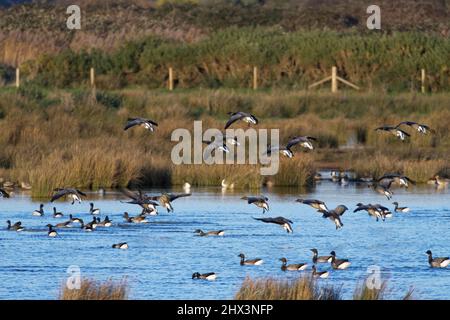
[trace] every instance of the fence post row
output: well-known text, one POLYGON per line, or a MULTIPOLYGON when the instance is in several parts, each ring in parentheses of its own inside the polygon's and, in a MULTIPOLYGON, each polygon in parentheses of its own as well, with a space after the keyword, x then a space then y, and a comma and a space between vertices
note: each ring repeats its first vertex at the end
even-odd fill
POLYGON ((174 87, 173 84, 173 71, 172 67, 169 67, 169 74, 168 87, 170 91, 172 91, 174 87))
POLYGON ((91 67, 90 70, 90 83, 91 87, 95 87, 95 71, 93 67, 91 67))
POLYGON ((426 73, 424 68, 422 68, 421 71, 421 91, 422 93, 426 93, 425 80, 426 82, 426 73))
POLYGON ((16 81, 15 85, 17 89, 18 88, 20 87, 20 70, 17 66, 16 71, 16 81))
POLYGON ((258 86, 258 69, 255 65, 253 68, 253 89, 256 90, 257 90, 258 86))

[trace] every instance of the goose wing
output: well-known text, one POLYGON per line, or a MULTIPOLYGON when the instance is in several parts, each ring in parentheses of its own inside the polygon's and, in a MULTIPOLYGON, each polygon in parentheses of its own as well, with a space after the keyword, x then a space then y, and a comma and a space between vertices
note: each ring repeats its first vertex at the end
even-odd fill
POLYGON ((56 192, 52 197, 50 201, 52 202, 68 194, 73 193, 68 189, 63 189, 57 188, 59 189, 55 189, 56 192))
POLYGON ((1 188, 0 189, 0 193, 2 197, 6 198, 10 198, 10 197, 9 193, 5 190, 1 188))
POLYGON ((186 197, 191 196, 191 193, 184 193, 182 194, 168 194, 169 200, 172 201, 173 201, 181 197, 186 197))
POLYGON ((124 130, 126 130, 134 126, 139 125, 145 122, 145 120, 141 118, 129 118, 127 121, 126 126, 125 124, 124 130))
POLYGON ((241 112, 234 112, 236 113, 232 113, 230 117, 225 126, 225 130, 226 129, 232 124, 237 121, 243 118, 248 115, 241 112))

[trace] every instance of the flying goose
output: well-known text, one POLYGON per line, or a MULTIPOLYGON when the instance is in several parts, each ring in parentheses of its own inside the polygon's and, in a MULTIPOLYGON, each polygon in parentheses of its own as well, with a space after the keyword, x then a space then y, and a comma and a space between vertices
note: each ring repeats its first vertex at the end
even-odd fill
POLYGON ((205 232, 200 229, 198 229, 193 232, 197 234, 202 237, 205 236, 223 236, 224 234, 224 230, 213 231, 209 231, 205 232))
POLYGON ((283 227, 283 229, 287 231, 287 233, 292 233, 293 231, 292 226, 293 222, 290 220, 283 217, 267 218, 257 218, 253 217, 253 219, 261 221, 265 223, 270 223, 277 224, 283 227))
POLYGON ((287 259, 284 257, 279 259, 282 263, 281 270, 284 271, 301 271, 306 269, 308 265, 309 264, 304 263, 296 264, 291 264, 287 265, 287 259))
POLYGON ((154 127, 158 126, 158 124, 152 120, 143 118, 128 118, 127 122, 124 128, 124 130, 126 130, 130 128, 138 125, 152 132, 154 131, 154 127))
POLYGON ((443 257, 433 258, 431 250, 427 250, 426 254, 428 255, 428 261, 431 267, 436 268, 443 268, 447 267, 450 263, 450 258, 448 257, 443 257))
POLYGON ((277 152, 288 158, 293 158, 294 156, 293 152, 287 147, 273 147, 269 145, 265 154, 266 155, 270 156, 273 153, 277 152))
POLYGON ((396 127, 388 126, 383 126, 375 129, 375 131, 385 131, 390 133, 397 137, 401 140, 404 141, 406 137, 410 137, 410 134, 396 127))
POLYGON ((149 222, 144 215, 140 214, 140 215, 134 217, 130 217, 128 213, 129 212, 124 212, 123 216, 124 220, 130 223, 137 223, 135 224, 147 223, 149 222))
POLYGON ((122 243, 113 244, 112 247, 113 248, 125 250, 129 248, 128 244, 126 242, 122 242, 122 243))
POLYGON ((163 193, 162 195, 149 197, 150 200, 157 200, 161 206, 167 209, 167 212, 173 212, 174 210, 171 202, 172 202, 177 199, 183 197, 187 197, 192 195, 189 193, 177 194, 163 193))
POLYGON ((331 251, 330 254, 332 257, 331 264, 333 268, 333 269, 337 269, 342 270, 348 268, 351 264, 348 259, 336 259, 336 256, 335 251, 331 251))
POLYGON ((47 224, 48 230, 48 236, 50 237, 54 237, 58 236, 58 232, 57 234, 56 230, 54 230, 52 225, 51 224, 47 224))
POLYGON ((327 218, 334 222, 336 226, 336 230, 343 227, 344 226, 340 218, 348 209, 345 205, 338 205, 335 209, 331 210, 321 210, 323 209, 317 210, 322 213, 323 213, 323 218, 327 218))
POLYGON ((328 278, 329 274, 329 271, 317 271, 316 267, 314 264, 312 267, 312 276, 316 278, 328 278))
POLYGON ((131 201, 125 202, 131 204, 136 204, 142 207, 142 214, 157 215, 158 213, 157 208, 155 207, 159 206, 159 204, 146 195, 145 196, 141 190, 140 190, 136 193, 129 191, 131 190, 123 189, 122 192, 127 196, 133 200, 131 201))
POLYGON ((100 209, 96 208, 94 208, 94 203, 91 202, 90 204, 90 208, 89 213, 92 215, 96 215, 100 214, 100 209))
POLYGON ((253 115, 249 113, 243 112, 230 112, 227 114, 231 116, 230 117, 225 126, 225 129, 227 129, 230 125, 239 120, 241 120, 247 123, 248 123, 249 127, 252 124, 258 124, 258 119, 253 115))
POLYGON ((312 142, 312 141, 316 141, 318 140, 314 137, 308 136, 297 136, 290 138, 290 139, 287 144, 286 148, 289 149, 294 146, 298 144, 303 147, 308 149, 313 150, 314 148, 312 142))
POLYGON ((408 207, 399 207, 399 206, 398 202, 393 202, 393 203, 395 206, 394 210, 395 212, 399 212, 406 213, 410 211, 410 208, 408 207))
POLYGON ((420 124, 416 122, 410 121, 402 121, 404 122, 400 122, 396 127, 397 128, 403 125, 405 125, 413 128, 416 129, 419 133, 424 134, 424 135, 430 133, 428 132, 433 132, 435 131, 428 126, 424 124, 420 124))
POLYGON ((241 258, 240 263, 241 266, 246 265, 261 265, 263 262, 263 260, 258 258, 255 259, 245 260, 245 255, 242 253, 241 253, 237 256, 241 258))
POLYGON ((58 188, 53 190, 57 192, 52 196, 51 201, 52 202, 64 196, 69 197, 67 198, 72 199, 72 204, 71 202, 72 206, 76 201, 81 204, 82 200, 81 201, 81 197, 86 197, 86 194, 81 191, 77 189, 71 188, 58 188))
POLYGON ((356 212, 364 210, 371 216, 376 218, 376 221, 379 221, 379 219, 383 219, 381 220, 385 221, 385 216, 381 210, 375 206, 370 204, 365 205, 361 203, 357 203, 357 208, 352 212, 356 212))
POLYGON ((202 274, 198 273, 200 272, 196 272, 192 274, 192 279, 199 279, 211 281, 215 280, 217 276, 215 276, 217 275, 213 272, 202 274))
POLYGON ((40 208, 33 211, 32 214, 34 216, 44 216, 44 209, 43 211, 44 204, 40 204, 40 208))
POLYGON ((269 211, 268 198, 264 196, 245 196, 240 199, 245 200, 247 200, 248 204, 253 204, 260 208, 262 208, 264 213, 267 211, 269 211))
POLYGON ((202 140, 202 143, 206 144, 208 146, 205 148, 205 152, 209 151, 208 155, 212 153, 212 151, 218 150, 223 152, 225 153, 229 153, 230 151, 230 150, 226 144, 225 142, 216 140, 212 141, 202 140))
POLYGON ((2 188, 0 188, 0 196, 4 198, 10 198, 10 194, 5 190, 2 188))
POLYGON ((313 199, 297 199, 296 202, 302 203, 308 205, 317 210, 324 210, 328 211, 328 209, 325 203, 325 202, 319 200, 313 199))
POLYGON ((62 212, 57 212, 56 207, 53 207, 53 217, 56 218, 60 218, 64 216, 62 212))
POLYGON ((384 175, 378 179, 378 183, 381 183, 389 186, 394 182, 398 184, 402 187, 403 185, 406 189, 407 188, 409 187, 409 183, 413 184, 417 183, 405 175, 397 174, 386 174, 384 175))
POLYGON ((393 192, 390 189, 391 183, 392 185, 392 179, 391 181, 386 183, 384 182, 374 182, 367 187, 374 189, 373 190, 376 192, 382 195, 386 196, 386 197, 389 201, 392 197, 393 196, 393 192))
POLYGON ((23 231, 25 229, 22 225, 22 222, 20 221, 17 222, 12 225, 10 220, 7 220, 7 230, 21 232, 19 231, 23 231))
POLYGON ((313 256, 312 260, 314 264, 319 263, 331 263, 332 258, 331 254, 330 256, 318 256, 318 250, 314 248, 309 250, 313 252, 313 256))
POLYGON ((221 133, 215 136, 215 138, 216 141, 222 141, 227 144, 234 145, 235 145, 239 146, 240 144, 238 141, 238 140, 237 136, 227 135, 226 133, 224 134, 221 133))

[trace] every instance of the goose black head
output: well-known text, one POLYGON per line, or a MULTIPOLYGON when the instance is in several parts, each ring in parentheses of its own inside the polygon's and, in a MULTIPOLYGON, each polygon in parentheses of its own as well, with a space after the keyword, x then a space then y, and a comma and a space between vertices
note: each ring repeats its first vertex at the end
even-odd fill
POLYGON ((244 259, 245 257, 246 256, 242 253, 241 253, 237 256, 244 259))
POLYGON ((335 256, 336 256, 336 255, 335 251, 331 251, 330 254, 330 255, 335 256))
POLYGON ((199 278, 200 277, 200 273, 199 272, 195 272, 194 274, 193 272, 192 279, 199 278))
POLYGON ((426 253, 428 255, 432 255, 432 254, 431 250, 427 250, 426 253))

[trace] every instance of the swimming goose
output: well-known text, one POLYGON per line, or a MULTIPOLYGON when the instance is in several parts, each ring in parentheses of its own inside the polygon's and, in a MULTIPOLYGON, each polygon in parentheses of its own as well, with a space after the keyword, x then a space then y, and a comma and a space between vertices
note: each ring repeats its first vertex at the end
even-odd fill
POLYGON ((333 269, 337 269, 342 270, 348 268, 351 264, 348 259, 336 259, 336 256, 335 251, 331 251, 330 254, 332 257, 331 264, 333 268, 333 269))
POLYGON ((96 217, 93 217, 93 220, 90 222, 84 225, 82 225, 82 228, 86 229, 90 231, 91 230, 96 229, 97 225, 98 222, 96 217))
POLYGON ((225 126, 225 129, 227 129, 230 125, 239 120, 241 120, 247 123, 249 127, 252 124, 258 124, 258 119, 253 115, 249 113, 243 112, 229 112, 230 117, 225 126))
POLYGON ((439 175, 435 175, 434 177, 435 185, 439 187, 443 187, 449 184, 449 181, 445 181, 447 180, 441 178, 439 175))
POLYGON ((401 140, 404 141, 406 137, 410 137, 410 134, 396 127, 388 126, 383 126, 375 129, 375 131, 385 131, 390 133, 397 137, 401 140))
POLYGON ((282 263, 281 270, 284 271, 301 271, 306 269, 308 265, 309 264, 304 263, 296 264, 291 264, 287 265, 287 259, 284 257, 279 259, 282 263))
POLYGON ((268 198, 264 196, 245 196, 240 199, 245 200, 247 200, 248 204, 253 204, 260 208, 262 208, 264 213, 267 211, 269 211, 268 198))
POLYGON ((143 208, 142 213, 143 214, 156 215, 158 214, 157 208, 155 207, 159 206, 159 204, 151 199, 140 190, 139 189, 137 193, 131 192, 131 191, 127 189, 123 189, 122 192, 127 196, 133 200, 131 201, 125 202, 131 204, 136 204, 142 207, 143 208))
POLYGON ((261 221, 265 223, 272 223, 277 224, 283 227, 283 229, 287 231, 287 233, 293 233, 293 230, 291 224, 293 224, 294 223, 290 220, 283 217, 269 218, 257 218, 253 217, 253 219, 261 221))
POLYGON ((410 211, 410 208, 406 207, 399 207, 399 206, 398 202, 393 202, 393 203, 395 206, 394 210, 395 212, 399 212, 406 213, 410 211))
POLYGON ((19 231, 23 231, 25 229, 22 225, 22 222, 20 221, 17 222, 12 225, 10 220, 7 220, 7 230, 21 232, 19 231))
POLYGON ((197 234, 200 236, 223 236, 224 234, 224 230, 212 231, 203 232, 201 229, 198 229, 193 232, 197 234))
POLYGON ((331 263, 332 258, 331 254, 330 256, 318 256, 318 250, 314 248, 309 250, 313 252, 313 256, 312 260, 314 264, 319 263, 331 263))
POLYGON ((71 213, 69 216, 70 221, 74 223, 77 223, 84 224, 84 221, 80 218, 73 217, 71 213))
POLYGON ((111 221, 107 215, 102 222, 99 217, 98 219, 97 217, 97 226, 100 227, 111 227, 112 225, 112 219, 111 221))
POLYGON ((241 266, 246 265, 261 265, 263 262, 263 260, 258 258, 255 259, 245 260, 245 255, 242 253, 241 253, 237 256, 241 258, 240 263, 241 266))
POLYGON ((73 221, 69 220, 61 223, 56 224, 55 227, 56 228, 68 228, 72 227, 72 222, 73 221))
POLYGON ((266 150, 265 155, 266 155, 270 156, 272 153, 276 153, 277 152, 288 158, 293 158, 294 156, 293 152, 287 147, 273 147, 269 145, 266 150))
POLYGON ((130 223, 135 223, 137 224, 146 223, 150 222, 142 215, 139 215, 135 217, 130 217, 127 211, 123 215, 124 220, 125 220, 130 223))
POLYGON ((138 125, 141 126, 147 130, 153 132, 155 127, 159 125, 154 121, 149 119, 141 118, 128 118, 127 122, 124 128, 125 131, 130 128, 138 125))
POLYGON ((376 207, 370 204, 366 205, 359 203, 358 202, 357 207, 353 212, 356 212, 364 210, 371 216, 376 218, 376 221, 379 221, 379 219, 383 219, 381 220, 385 221, 385 215, 376 207))
POLYGON ((150 200, 157 200, 161 206, 167 209, 167 212, 172 212, 174 211, 173 207, 171 203, 172 202, 177 199, 183 197, 187 197, 192 195, 189 193, 179 194, 175 194, 163 193, 162 195, 149 197, 150 200))
POLYGON ((394 182, 398 184, 402 187, 403 185, 406 189, 407 188, 409 187, 409 183, 413 184, 417 183, 405 175, 397 174, 386 174, 382 176, 382 177, 378 179, 378 183, 384 184, 385 185, 389 185, 389 186, 394 182))
POLYGON ((317 210, 328 210, 327 206, 326 206, 325 202, 319 200, 313 199, 297 199, 296 202, 302 203, 308 205, 317 210))
POLYGON ((336 227, 336 230, 341 228, 344 226, 340 218, 348 209, 345 205, 340 205, 335 208, 336 209, 330 210, 321 210, 323 209, 317 210, 323 214, 323 218, 327 218, 334 222, 336 227))
POLYGON ((89 213, 92 215, 96 215, 100 214, 100 209, 96 208, 94 208, 94 203, 91 202, 90 204, 90 208, 89 213))
POLYGON ((64 196, 66 196, 70 199, 72 199, 72 204, 71 202, 72 206, 76 201, 80 203, 82 202, 81 197, 86 197, 86 194, 81 191, 77 189, 71 188, 57 188, 53 190, 56 191, 56 192, 51 199, 51 203, 52 202, 64 196))
POLYGON ((58 232, 57 234, 56 230, 54 230, 52 225, 50 224, 47 225, 48 229, 48 236, 50 237, 54 237, 58 236, 58 232))
POLYGON ((0 188, 0 196, 4 198, 10 198, 10 194, 5 190, 2 188, 0 188))
POLYGON ((298 136, 290 138, 290 139, 287 144, 286 148, 289 149, 294 146, 298 144, 303 147, 308 149, 313 150, 314 148, 311 141, 317 141, 317 138, 316 138, 309 136, 298 136))
POLYGON ((125 250, 129 248, 128 244, 126 242, 122 242, 122 243, 113 244, 112 247, 113 248, 125 250))
POLYGON ((40 204, 40 208, 33 211, 32 215, 35 216, 44 216, 44 209, 43 211, 44 204, 40 204))
POLYGON ((428 261, 431 267, 436 268, 443 268, 447 267, 450 263, 450 258, 448 257, 443 257, 433 258, 431 250, 427 250, 426 254, 428 255, 428 261))
POLYGON ((402 121, 404 122, 400 122, 396 127, 397 128, 403 125, 406 125, 415 129, 420 133, 425 135, 426 134, 429 132, 433 132, 435 131, 428 126, 424 124, 420 124, 416 122, 410 121, 402 121))
POLYGON ((211 281, 215 280, 217 276, 215 276, 217 275, 213 272, 202 274, 198 273, 200 272, 196 272, 192 274, 192 279, 199 279, 211 281))
POLYGON ((329 271, 317 271, 316 267, 314 264, 312 267, 312 276, 316 278, 328 278, 329 274, 329 271))
POLYGON ((391 181, 387 183, 381 183, 375 182, 369 185, 368 187, 373 189, 376 192, 382 195, 387 196, 385 197, 389 200, 392 198, 393 194, 393 192, 389 189, 392 183, 392 181, 391 181))
POLYGON ((60 218, 64 216, 62 212, 57 212, 56 207, 53 207, 53 217, 56 218, 60 218))
POLYGON ((374 204, 373 207, 374 207, 382 214, 384 218, 388 218, 392 217, 392 213, 389 208, 386 207, 379 204, 374 204))

